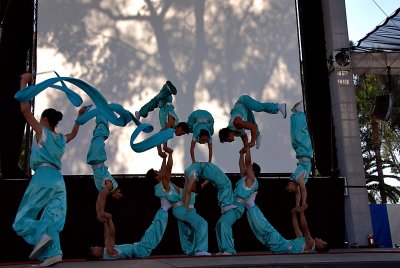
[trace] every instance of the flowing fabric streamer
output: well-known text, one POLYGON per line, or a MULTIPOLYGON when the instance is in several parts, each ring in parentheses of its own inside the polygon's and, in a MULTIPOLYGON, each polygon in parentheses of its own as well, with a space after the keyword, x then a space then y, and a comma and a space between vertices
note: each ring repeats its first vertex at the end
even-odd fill
POLYGON ((135 130, 132 134, 131 137, 130 144, 132 149, 136 152, 143 152, 147 150, 162 144, 166 142, 174 137, 174 130, 173 128, 169 128, 164 130, 162 130, 146 139, 142 141, 135 144, 134 141, 141 131, 146 132, 146 128, 151 127, 153 127, 152 126, 146 123, 141 123, 135 130))
POLYGON ((21 89, 14 96, 19 102, 26 102, 32 99, 45 89, 51 87, 63 91, 74 106, 79 107, 83 102, 82 98, 76 93, 67 87, 64 81, 71 83, 84 91, 90 98, 97 107, 94 109, 90 109, 92 105, 88 106, 87 111, 75 120, 77 124, 82 125, 99 114, 103 115, 107 121, 117 126, 125 126, 132 120, 137 126, 137 127, 131 136, 130 143, 131 148, 136 152, 143 152, 166 142, 170 139, 174 137, 174 129, 170 128, 159 132, 140 142, 134 143, 135 140, 140 133, 140 132, 151 133, 155 128, 151 125, 146 123, 142 123, 134 117, 132 113, 125 109, 124 109, 122 105, 113 103, 109 104, 101 93, 95 88, 82 80, 70 77, 61 77, 55 72, 57 77, 48 79, 38 84, 21 89), (59 81, 62 85, 56 85, 59 81), (120 116, 118 117, 114 114, 116 113, 120 116))

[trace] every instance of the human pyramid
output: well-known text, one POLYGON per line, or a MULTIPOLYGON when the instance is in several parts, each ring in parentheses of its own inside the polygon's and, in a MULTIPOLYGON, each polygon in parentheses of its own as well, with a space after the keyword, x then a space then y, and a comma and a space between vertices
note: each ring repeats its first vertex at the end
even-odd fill
POLYGON ((86 83, 78 79, 58 77, 34 86, 27 86, 32 80, 31 73, 26 73, 21 76, 20 90, 15 97, 20 102, 22 114, 35 133, 32 145, 30 165, 35 172, 20 204, 13 226, 15 232, 33 246, 33 250, 28 258, 42 260, 41 266, 50 266, 62 261, 62 252, 59 235, 64 226, 66 215, 66 191, 61 169, 61 159, 67 143, 77 135, 80 126, 94 117, 96 123, 87 155, 87 163, 92 167, 94 183, 98 191, 96 206, 97 220, 104 225, 104 245, 91 247, 90 252, 92 256, 106 260, 130 258, 142 258, 150 256, 161 240, 167 225, 169 209, 177 220, 181 246, 184 254, 191 256, 210 256, 208 249, 208 225, 206 220, 197 213, 194 205, 196 196, 210 183, 216 188, 218 204, 221 210, 221 215, 215 227, 219 252, 215 255, 236 255, 232 226, 245 212, 250 226, 259 241, 274 253, 301 253, 311 251, 328 251, 328 245, 325 241, 311 236, 304 213, 308 206, 306 184, 310 173, 313 151, 305 114, 300 101, 291 108, 290 127, 292 146, 295 151, 298 162, 296 169, 292 174, 285 190, 295 193, 296 206, 292 210, 292 224, 297 238, 291 240, 285 239, 268 221, 255 203, 258 187, 257 178, 261 171, 260 166, 252 161, 251 152, 252 148, 260 149, 261 136, 253 112, 263 112, 271 114, 281 113, 286 119, 286 103, 260 102, 247 95, 242 95, 237 101, 231 111, 227 127, 220 129, 218 135, 221 143, 234 141, 236 136, 241 138, 243 146, 239 152, 239 168, 241 179, 233 186, 226 174, 212 162, 212 137, 214 133, 214 119, 210 112, 203 110, 193 111, 188 117, 187 122, 180 121, 171 100, 178 91, 172 82, 168 81, 163 85, 159 93, 133 114, 117 104, 108 104, 98 91, 86 83), (154 182, 155 196, 160 198, 161 206, 139 242, 121 245, 115 244, 115 229, 111 213, 104 211, 108 196, 118 199, 123 197, 117 182, 110 173, 106 164, 107 157, 105 147, 105 142, 109 136, 109 122, 123 127, 131 120, 138 126, 131 138, 131 149, 140 152, 155 147, 162 160, 161 169, 150 169, 146 174, 146 179, 154 182), (56 133, 55 129, 63 114, 51 108, 44 110, 39 121, 32 114, 29 100, 49 86, 63 91, 75 106, 83 105, 79 95, 69 90, 64 81, 72 83, 84 90, 91 98, 97 108, 90 110, 90 106, 84 106, 80 109, 71 133, 64 135, 56 133), (171 172, 173 164, 173 149, 168 146, 169 139, 189 133, 193 134, 190 149, 192 164, 184 170, 185 182, 182 188, 171 182, 171 172), (142 142, 134 144, 134 140, 141 131, 151 132, 154 127, 141 121, 157 108, 159 109, 160 131, 142 142), (208 144, 208 162, 196 162, 194 150, 197 143, 208 144), (61 86, 55 84, 61 81, 61 86), (116 118, 115 113, 121 116, 116 118))

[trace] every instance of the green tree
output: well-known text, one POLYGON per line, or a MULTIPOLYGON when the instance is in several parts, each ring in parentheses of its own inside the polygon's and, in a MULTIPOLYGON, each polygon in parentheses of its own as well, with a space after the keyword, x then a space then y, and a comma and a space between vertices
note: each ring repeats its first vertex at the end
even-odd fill
MULTIPOLYGON (((399 129, 398 125, 395 121, 399 118, 397 108, 393 109, 392 115, 388 121, 381 120, 376 117, 373 112, 375 107, 375 98, 382 95, 392 95, 394 102, 394 107, 398 107, 397 96, 391 93, 394 92, 393 88, 388 86, 387 78, 382 76, 369 75, 355 76, 355 83, 358 113, 360 125, 360 134, 366 181, 369 198, 370 203, 397 203, 400 199, 400 188, 385 183, 385 179, 391 178, 400 181, 399 172, 400 168, 398 159, 400 150, 399 144, 400 140, 399 129)), ((393 79, 399 81, 398 76, 393 79)))

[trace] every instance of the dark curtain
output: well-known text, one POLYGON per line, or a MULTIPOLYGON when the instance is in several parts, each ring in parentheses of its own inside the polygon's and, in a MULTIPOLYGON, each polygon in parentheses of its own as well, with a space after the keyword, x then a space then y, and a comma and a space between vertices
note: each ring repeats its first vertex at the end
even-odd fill
POLYGON ((0 22, 2 22, 2 31, 0 43, 0 89, 1 95, 0 99, 1 119, 2 127, 0 143, 0 152, 1 164, 0 169, 2 177, 6 179, 22 178, 27 176, 24 170, 25 167, 20 168, 18 164, 22 149, 25 124, 25 121, 20 111, 19 103, 14 98, 15 93, 19 90, 19 76, 26 71, 27 59, 32 66, 32 58, 33 44, 34 10, 35 1, 31 0, 22 0, 18 1, 8 0, 2 0, 0 3, 0 22))
POLYGON ((312 137, 315 154, 315 166, 321 176, 327 176, 336 175, 337 167, 337 158, 334 131, 331 110, 331 103, 329 83, 329 75, 327 65, 324 27, 321 1, 298 0, 300 32, 300 39, 302 51, 302 76, 305 90, 304 94, 306 102, 306 111, 309 127, 310 134, 312 137))

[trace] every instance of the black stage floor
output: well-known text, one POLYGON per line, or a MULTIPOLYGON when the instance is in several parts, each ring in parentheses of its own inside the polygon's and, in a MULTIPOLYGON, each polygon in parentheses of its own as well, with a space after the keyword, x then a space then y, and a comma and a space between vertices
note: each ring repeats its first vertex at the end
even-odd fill
MULTIPOLYGON (((356 268, 360 267, 365 268, 373 267, 386 268, 391 267, 396 268, 400 268, 400 249, 344 249, 340 250, 332 250, 326 253, 285 254, 279 255, 275 255, 268 252, 243 252, 233 256, 190 257, 182 255, 170 255, 154 256, 144 259, 136 259, 105 261, 88 261, 83 259, 65 260, 54 267, 58 268, 67 267, 91 267, 95 268, 124 267, 130 267, 137 268, 141 267, 150 268, 184 268, 189 267, 193 268, 200 267, 236 268, 245 267, 252 267, 256 268, 269 267, 279 268, 283 267, 287 268, 291 267, 316 268, 356 268)), ((0 267, 11 267, 15 268, 24 267, 37 267, 39 262, 20 262, 18 263, 0 263, 0 267)))

